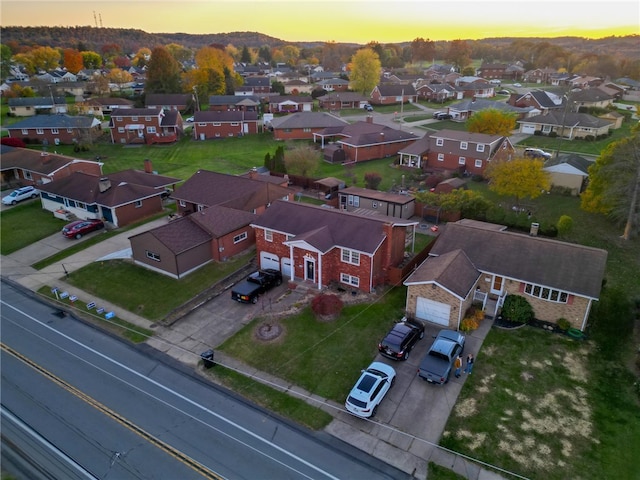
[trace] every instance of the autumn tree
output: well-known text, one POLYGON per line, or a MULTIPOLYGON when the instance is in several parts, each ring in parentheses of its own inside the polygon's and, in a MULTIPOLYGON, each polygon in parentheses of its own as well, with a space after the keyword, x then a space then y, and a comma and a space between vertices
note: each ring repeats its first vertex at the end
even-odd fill
POLYGON ((536 159, 536 160, 525 158, 516 158, 512 160, 495 160, 489 163, 485 171, 485 177, 489 179, 489 189, 502 196, 510 196, 515 197, 515 204, 519 207, 520 200, 524 198, 534 199, 550 189, 550 177, 548 173, 543 170, 544 161, 536 159))
POLYGON ((621 238, 627 240, 637 232, 640 213, 640 127, 636 126, 631 130, 631 136, 619 140, 608 145, 589 169, 589 185, 581 197, 581 208, 588 212, 605 214, 620 224, 624 224, 624 229, 621 238))
POLYGON ((147 72, 147 79, 145 89, 147 93, 177 93, 181 91, 180 65, 164 46, 160 46, 153 49, 147 72))
POLYGON ((128 72, 119 68, 113 68, 108 72, 107 77, 110 83, 116 84, 119 90, 122 90, 123 86, 128 83, 133 82, 133 76, 128 72))
POLYGON ((364 174, 364 180, 366 188, 373 190, 377 190, 378 187, 382 180, 382 176, 377 172, 368 172, 364 174))
POLYGON ((493 135, 510 136, 516 127, 517 115, 514 113, 492 108, 481 110, 473 114, 466 122, 466 128, 468 132, 493 135))
POLYGON ((132 60, 132 64, 137 67, 141 68, 147 65, 151 57, 151 49, 144 47, 138 50, 132 60))
POLYGON ((434 42, 428 39, 424 39, 420 37, 418 37, 411 42, 411 58, 412 62, 427 61, 433 61, 435 54, 435 47, 434 42))
POLYGON ((450 43, 448 51, 446 55, 446 60, 454 65, 458 71, 462 70, 465 67, 471 63, 471 49, 465 40, 454 40, 450 43))
POLYGON ((192 50, 178 44, 173 43, 166 45, 166 49, 176 61, 180 64, 190 60, 193 56, 192 50))
POLYGON ((298 175, 306 177, 315 172, 319 165, 321 160, 319 151, 308 145, 304 145, 293 148, 285 153, 284 161, 287 173, 294 175, 298 175))
POLYGON ((364 95, 368 95, 379 82, 381 70, 381 63, 377 54, 371 49, 366 48, 357 51, 353 56, 350 66, 351 73, 350 78, 351 89, 364 95))
POLYGON ((23 65, 29 74, 34 74, 40 71, 49 71, 59 67, 60 65, 61 56, 59 51, 50 47, 38 47, 24 53, 19 53, 14 56, 14 62, 23 65))
POLYGON ((84 68, 89 69, 98 69, 102 67, 103 63, 102 57, 96 52, 92 51, 83 51, 81 52, 83 63, 84 68))
POLYGON ((70 73, 76 74, 83 69, 83 59, 82 54, 78 51, 74 49, 65 49, 63 52, 63 60, 64 66, 70 73))
POLYGON ((101 50, 105 66, 113 67, 113 61, 115 58, 123 55, 122 47, 119 45, 114 43, 110 43, 102 46, 101 50))

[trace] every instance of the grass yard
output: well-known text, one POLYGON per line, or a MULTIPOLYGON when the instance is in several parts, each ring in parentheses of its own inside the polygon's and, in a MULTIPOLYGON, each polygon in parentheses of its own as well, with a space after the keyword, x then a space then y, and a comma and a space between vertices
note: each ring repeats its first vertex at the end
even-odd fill
POLYGON ((95 262, 70 274, 66 281, 75 286, 117 305, 126 310, 137 314, 152 321, 157 321, 211 285, 233 273, 246 264, 256 253, 251 252, 224 263, 210 263, 192 273, 183 279, 177 280, 138 266, 126 261, 118 260, 95 262))
POLYGON ((22 203, 7 209, 0 213, 0 253, 3 255, 8 255, 37 241, 59 232, 67 222, 56 218, 49 212, 43 210, 39 199, 22 203))

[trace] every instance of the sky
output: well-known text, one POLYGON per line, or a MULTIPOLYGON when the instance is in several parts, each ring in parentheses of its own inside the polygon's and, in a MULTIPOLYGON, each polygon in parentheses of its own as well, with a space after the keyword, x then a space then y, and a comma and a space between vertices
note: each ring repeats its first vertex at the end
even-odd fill
POLYGON ((0 26, 96 26, 139 29, 149 33, 179 33, 200 34, 242 31, 258 32, 291 42, 313 41, 366 44, 371 41, 382 43, 398 43, 420 38, 435 40, 472 39, 495 37, 545 37, 572 36, 600 38, 612 35, 640 34, 640 2, 636 0, 593 1, 585 0, 394 0, 347 0, 341 1, 297 0, 114 0, 0 0, 0 26))

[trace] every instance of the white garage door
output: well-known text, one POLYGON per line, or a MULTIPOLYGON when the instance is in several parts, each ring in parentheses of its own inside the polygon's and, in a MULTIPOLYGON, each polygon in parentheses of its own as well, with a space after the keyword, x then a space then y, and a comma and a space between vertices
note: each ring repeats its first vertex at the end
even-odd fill
POLYGON ((521 128, 521 133, 528 134, 534 134, 535 132, 535 125, 531 125, 523 124, 521 128))
POLYGON ((445 326, 449 325, 450 306, 446 304, 427 299, 422 297, 418 297, 416 309, 416 318, 445 326))
POLYGON ((279 256, 266 252, 261 252, 260 259, 260 269, 274 269, 279 271, 280 269, 279 256))
POLYGON ((292 271, 291 266, 291 262, 290 258, 284 256, 281 260, 281 270, 283 277, 288 278, 289 278, 290 280, 292 271))

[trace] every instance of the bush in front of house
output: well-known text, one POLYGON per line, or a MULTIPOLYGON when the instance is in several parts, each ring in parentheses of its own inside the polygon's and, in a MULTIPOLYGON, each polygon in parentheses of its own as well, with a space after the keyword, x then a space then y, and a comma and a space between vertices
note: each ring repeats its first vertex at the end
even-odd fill
POLYGON ((338 295, 334 294, 319 294, 312 299, 311 308, 315 315, 319 320, 326 321, 337 319, 341 313, 344 303, 338 295))
POLYGON ((534 319, 534 315, 533 308, 526 298, 518 295, 507 295, 507 296, 502 307, 502 317, 512 322, 525 324, 534 319))

